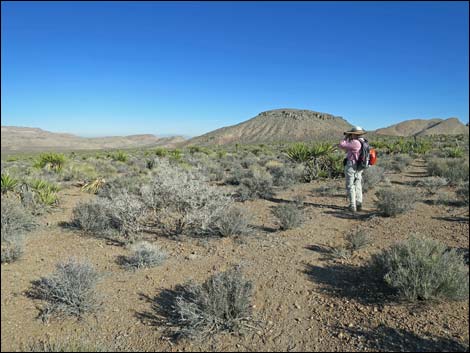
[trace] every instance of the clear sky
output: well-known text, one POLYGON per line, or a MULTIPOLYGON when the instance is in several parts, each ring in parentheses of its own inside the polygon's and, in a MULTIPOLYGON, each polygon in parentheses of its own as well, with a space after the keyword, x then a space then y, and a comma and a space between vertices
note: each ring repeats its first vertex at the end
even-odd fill
POLYGON ((121 135, 143 133, 197 135, 246 120, 265 110, 280 108, 310 109, 342 116, 351 123, 369 130, 414 118, 459 117, 465 124, 469 117, 469 4, 465 2, 137 2, 7 2, 1 3, 1 109, 2 125, 38 127, 51 131, 69 132, 84 136, 121 135))

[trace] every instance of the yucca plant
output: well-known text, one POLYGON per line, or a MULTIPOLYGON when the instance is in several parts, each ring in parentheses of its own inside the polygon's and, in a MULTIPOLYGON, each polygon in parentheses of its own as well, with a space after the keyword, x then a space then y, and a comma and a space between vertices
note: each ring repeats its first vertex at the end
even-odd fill
POLYGON ((58 203, 58 197, 56 193, 56 192, 46 188, 47 189, 42 189, 37 191, 36 193, 39 201, 43 204, 47 206, 52 206, 58 203))
POLYGON ((118 151, 114 153, 111 153, 108 155, 112 160, 117 161, 125 162, 128 160, 128 156, 125 152, 121 151, 118 151))
POLYGON ((306 144, 304 143, 295 143, 286 150, 286 154, 289 159, 294 162, 301 162, 299 163, 307 162, 310 158, 310 150, 306 144))
POLYGON ((38 161, 36 162, 35 166, 39 168, 43 168, 45 167, 48 169, 58 172, 62 170, 64 163, 65 165, 66 158, 63 154, 51 153, 44 153, 46 154, 41 154, 38 161))
POLYGON ((450 148, 447 148, 445 151, 446 156, 450 158, 459 158, 463 157, 464 153, 463 149, 460 147, 454 147, 450 148))
POLYGON ((1 192, 2 194, 6 194, 7 192, 14 191, 16 187, 18 184, 18 180, 12 177, 8 174, 1 174, 1 192))
POLYGON ((55 192, 59 191, 59 186, 56 184, 54 184, 42 179, 35 179, 31 181, 30 180, 29 185, 34 191, 47 190, 51 192, 55 192))
POLYGON ((92 181, 85 184, 81 189, 83 191, 90 192, 96 194, 105 184, 105 179, 100 177, 92 181))

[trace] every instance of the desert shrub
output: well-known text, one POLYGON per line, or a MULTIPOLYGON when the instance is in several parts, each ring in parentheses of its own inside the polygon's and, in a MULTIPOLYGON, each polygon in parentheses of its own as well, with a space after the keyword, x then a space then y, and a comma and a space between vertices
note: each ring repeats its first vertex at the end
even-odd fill
POLYGON ((143 214, 144 206, 137 196, 128 193, 123 191, 111 200, 100 198, 84 203, 80 203, 72 210, 72 224, 90 234, 97 236, 112 236, 117 235, 129 240, 131 239, 143 229, 140 220, 143 214))
POLYGON ((279 186, 286 187, 296 183, 300 181, 302 176, 302 171, 298 168, 289 164, 284 164, 280 162, 271 160, 266 163, 265 166, 267 170, 271 175, 273 179, 273 186, 279 186))
POLYGON ((210 335, 223 331, 237 332, 250 326, 246 325, 251 321, 252 309, 251 305, 253 288, 252 282, 245 279, 239 268, 234 268, 212 276, 202 284, 195 284, 190 282, 176 289, 177 295, 171 308, 163 308, 167 317, 169 325, 176 329, 177 338, 206 338, 210 335))
POLYGON ((1 197, 1 241, 9 241, 32 230, 36 227, 36 223, 30 213, 16 200, 5 197, 1 197))
POLYGON ((446 246, 434 240, 413 236, 405 241, 397 244, 379 254, 375 255, 372 260, 374 266, 389 286, 396 289, 401 297, 411 301, 435 299, 447 299, 456 300, 468 298, 469 290, 468 283, 468 270, 462 256, 457 253, 455 249, 448 250, 446 246))
POLYGON ((13 177, 8 174, 3 174, 2 172, 1 177, 1 194, 7 194, 5 193, 14 191, 17 186, 19 182, 18 179, 17 179, 13 177))
POLYGON ((132 255, 122 258, 121 261, 122 266, 127 269, 137 269, 149 267, 154 267, 160 265, 167 259, 168 255, 157 246, 153 244, 144 241, 132 245, 131 247, 132 255))
POLYGON ((230 168, 231 172, 225 179, 224 183, 230 185, 240 185, 240 184, 242 180, 249 172, 241 167, 241 165, 234 165, 230 168))
POLYGON ((219 216, 215 223, 215 227, 220 235, 224 237, 231 236, 246 235, 250 233, 251 229, 249 225, 251 218, 243 208, 232 206, 219 216))
POLYGON ((215 222, 219 217, 232 202, 231 198, 218 188, 207 184, 201 176, 163 162, 159 167, 153 180, 141 188, 142 199, 145 204, 154 214, 154 219, 157 225, 168 235, 179 235, 185 233, 189 235, 212 235, 216 230, 215 222))
POLYGON ((469 204, 469 183, 468 181, 461 184, 456 191, 457 196, 467 207, 469 204))
POLYGON ((363 182, 362 187, 364 192, 366 192, 372 189, 385 180, 385 169, 379 166, 372 166, 368 168, 366 168, 363 172, 363 179, 362 177, 363 182))
POLYGON ((371 239, 370 238, 364 230, 358 230, 350 233, 346 236, 347 246, 347 248, 351 250, 353 252, 365 247, 371 243, 371 239))
POLYGON ((376 192, 377 199, 376 204, 377 208, 381 214, 387 217, 394 217, 398 215, 406 212, 410 210, 414 207, 414 203, 416 202, 416 198, 414 194, 404 190, 387 188, 388 189, 382 189, 376 192))
POLYGON ((290 204, 281 204, 275 207, 272 212, 278 220, 280 225, 280 229, 285 230, 294 228, 299 227, 302 223, 304 219, 304 215, 302 209, 298 207, 298 205, 288 203, 290 204))
POLYGON ((352 250, 346 246, 344 245, 339 245, 331 248, 330 256, 334 258, 345 260, 347 260, 351 258, 352 256, 352 250))
POLYGON ((24 251, 24 245, 22 236, 18 236, 7 241, 1 241, 1 263, 10 263, 15 261, 19 259, 22 255, 24 251))
POLYGON ((274 194, 273 187, 273 180, 272 175, 260 168, 251 168, 250 173, 241 180, 239 189, 237 190, 237 194, 240 200, 244 201, 259 198, 267 199, 272 198, 274 194))
POLYGON ((72 338, 69 337, 51 340, 49 337, 47 340, 40 340, 36 341, 21 349, 21 351, 26 352, 106 352, 115 351, 115 350, 98 343, 91 342, 86 339, 76 338, 72 338))
POLYGON ((64 262, 56 265, 56 271, 48 277, 43 277, 38 280, 33 282, 33 287, 29 293, 33 298, 43 300, 47 302, 39 316, 43 321, 47 322, 52 315, 66 315, 75 316, 79 318, 87 313, 96 311, 98 307, 98 296, 95 287, 101 277, 91 264, 87 262, 81 262, 72 258, 64 262))
POLYGON ((417 185, 424 188, 428 194, 432 195, 437 193, 441 187, 448 185, 448 180, 444 178, 440 177, 430 177, 420 180, 417 184, 417 185))
POLYGON ((442 177, 448 180, 450 184, 456 185, 460 182, 469 180, 469 166, 468 161, 461 159, 452 159, 448 160, 442 159, 434 158, 427 161, 427 171, 430 176, 435 176, 442 177))
POLYGON ((61 171, 66 161, 66 159, 65 155, 61 154, 53 153, 44 153, 39 156, 39 160, 36 161, 35 166, 39 168, 44 168, 57 172, 61 171))
POLYGON ((122 177, 118 177, 104 182, 98 190, 97 193, 98 196, 112 200, 118 195, 124 191, 133 194, 137 195, 140 193, 140 189, 144 183, 143 179, 133 176, 126 176, 122 177))

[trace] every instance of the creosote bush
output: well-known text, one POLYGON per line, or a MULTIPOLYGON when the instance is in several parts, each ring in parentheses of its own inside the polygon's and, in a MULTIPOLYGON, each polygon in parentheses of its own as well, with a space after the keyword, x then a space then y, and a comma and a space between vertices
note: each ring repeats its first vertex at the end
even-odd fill
POLYGON ((128 256, 121 259, 121 263, 123 267, 130 270, 135 269, 145 268, 159 266, 167 259, 168 255, 163 251, 156 245, 143 241, 132 245, 131 250, 132 254, 128 256))
POLYGON ((468 298, 469 292, 469 285, 468 269, 462 256, 453 249, 449 250, 445 245, 434 240, 413 236, 403 242, 398 243, 372 258, 372 264, 382 276, 385 283, 396 290, 400 296, 410 301, 437 299, 446 300, 459 300, 468 298))
POLYGON ((223 331, 237 332, 249 327, 247 323, 251 321, 252 309, 251 305, 253 288, 252 282, 244 278, 240 269, 237 267, 212 276, 202 284, 195 284, 190 282, 176 289, 177 294, 170 308, 162 308, 166 314, 169 325, 176 329, 177 338, 206 338, 210 335, 223 331))
POLYGON ((43 300, 47 302, 39 316, 45 323, 52 316, 66 315, 81 318, 84 314, 96 311, 99 307, 98 300, 98 296, 95 287, 101 277, 91 264, 87 262, 81 262, 72 258, 64 262, 56 265, 56 271, 48 277, 43 277, 38 280, 33 282, 33 287, 29 294, 34 298, 43 300))
POLYGON ((280 225, 280 229, 285 230, 294 228, 298 227, 303 223, 304 217, 303 211, 297 204, 293 204, 287 203, 289 204, 281 204, 277 206, 273 209, 273 213, 279 221, 280 225))
POLYGON ((402 214, 412 209, 416 200, 415 195, 405 190, 388 188, 386 189, 381 189, 376 192, 377 199, 376 204, 377 208, 382 215, 388 217, 394 217, 400 214, 402 214))

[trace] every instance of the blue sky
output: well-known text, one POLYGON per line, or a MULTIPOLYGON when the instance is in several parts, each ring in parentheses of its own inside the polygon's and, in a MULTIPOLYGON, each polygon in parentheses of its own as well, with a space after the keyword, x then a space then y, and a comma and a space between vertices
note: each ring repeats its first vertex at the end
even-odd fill
POLYGON ((309 109, 342 116, 350 122, 370 130, 414 118, 458 117, 466 124, 469 116, 469 49, 468 44, 469 6, 466 2, 1 2, 1 107, 2 125, 28 126, 88 136, 136 134, 140 133, 197 135, 249 119, 262 111, 279 108, 309 109))

